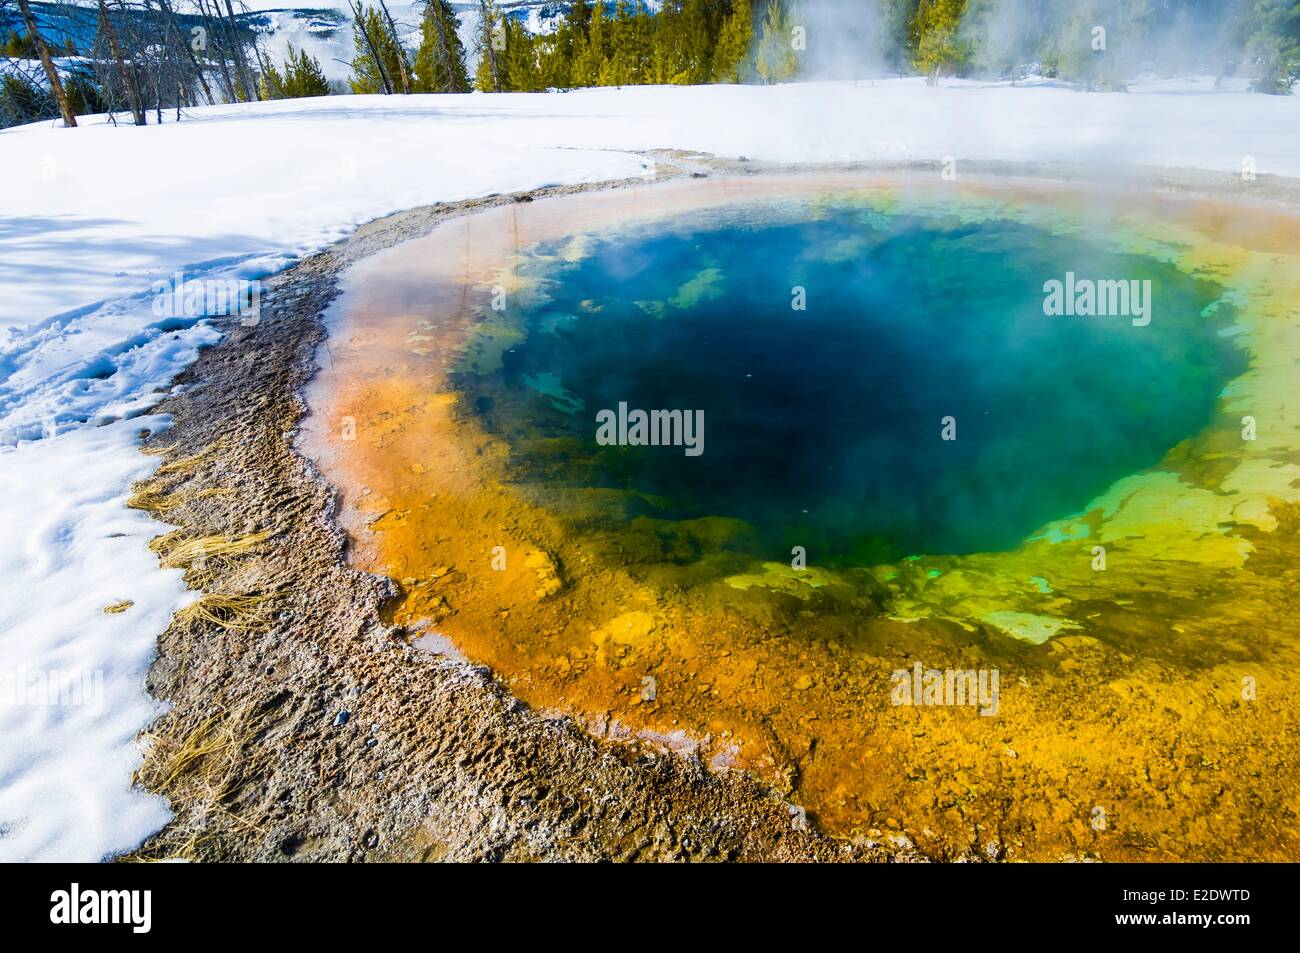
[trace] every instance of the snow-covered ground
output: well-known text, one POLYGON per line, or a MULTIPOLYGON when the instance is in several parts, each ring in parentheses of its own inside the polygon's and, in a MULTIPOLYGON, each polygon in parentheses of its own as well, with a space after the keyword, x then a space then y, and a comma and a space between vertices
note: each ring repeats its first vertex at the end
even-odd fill
POLYGON ((166 422, 139 416, 214 333, 205 321, 158 316, 151 287, 183 268, 187 278, 264 276, 380 215, 416 205, 561 183, 638 175, 646 164, 633 150, 676 148, 771 160, 957 159, 1047 160, 1194 167, 1237 173, 1248 156, 1259 173, 1300 176, 1300 99, 1209 91, 1205 82, 1151 83, 1126 94, 1076 92, 1045 83, 1022 86, 954 82, 932 89, 917 79, 746 87, 600 89, 560 94, 329 98, 195 109, 183 122, 137 128, 87 119, 74 131, 50 122, 0 133, 0 470, 0 859, 95 859, 130 848, 167 819, 165 805, 130 788, 135 735, 158 710, 142 689, 155 638, 187 596, 175 572, 162 572, 144 545, 159 527, 122 505, 130 486, 156 463, 135 452, 136 430, 166 422), (78 678, 103 705, 70 703, 40 677, 78 678), (135 604, 119 615, 101 611, 121 599, 135 604))
POLYGON ((188 598, 178 570, 161 570, 146 544, 160 529, 146 514, 123 506, 124 488, 153 470, 158 460, 130 451, 138 427, 160 428, 166 421, 147 417, 102 427, 88 427, 51 439, 28 442, 0 456, 0 525, 4 526, 0 567, 0 860, 94 860, 137 843, 164 824, 169 816, 165 802, 130 788, 130 777, 140 761, 134 736, 164 709, 142 690, 158 635, 188 598), (130 600, 135 604, 119 614, 105 613, 104 608, 130 600))

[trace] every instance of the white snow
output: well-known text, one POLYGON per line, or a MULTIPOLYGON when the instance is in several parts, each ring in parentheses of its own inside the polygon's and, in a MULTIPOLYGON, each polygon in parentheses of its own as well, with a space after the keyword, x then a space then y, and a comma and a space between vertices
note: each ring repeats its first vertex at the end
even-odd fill
POLYGON ((134 736, 164 709, 143 692, 143 681, 158 637, 173 613, 190 598, 177 570, 163 571, 145 545, 160 529, 146 514, 124 507, 121 488, 153 471, 159 460, 131 451, 139 428, 162 429, 165 419, 145 416, 132 421, 82 429, 0 451, 0 525, 5 526, 0 561, 0 803, 0 862, 35 860, 95 861, 133 846, 167 822, 166 802, 131 788, 131 775, 140 762, 134 736), (120 614, 106 614, 102 609, 122 599, 135 604, 120 614))
POLYGON ((1022 86, 953 82, 934 88, 906 79, 761 87, 633 88, 542 94, 331 98, 194 109, 183 122, 136 128, 85 117, 74 131, 49 122, 0 132, 0 419, 0 687, 24 673, 102 672, 104 709, 0 700, 0 859, 97 859, 132 847, 167 819, 165 805, 130 788, 135 736, 159 710, 142 689, 157 635, 186 595, 175 573, 162 572, 144 544, 164 528, 122 505, 132 483, 156 462, 135 452, 136 430, 161 424, 142 415, 215 331, 197 316, 178 321, 156 316, 150 287, 182 267, 190 279, 262 276, 344 235, 357 224, 398 209, 538 186, 641 174, 647 162, 629 150, 676 148, 775 160, 957 159, 1045 160, 1196 167, 1237 174, 1250 156, 1259 174, 1300 175, 1300 98, 1209 91, 1204 81, 1142 83, 1128 93, 1080 93, 1041 81, 1022 86), (121 598, 135 601, 124 614, 104 615, 102 607, 121 598))

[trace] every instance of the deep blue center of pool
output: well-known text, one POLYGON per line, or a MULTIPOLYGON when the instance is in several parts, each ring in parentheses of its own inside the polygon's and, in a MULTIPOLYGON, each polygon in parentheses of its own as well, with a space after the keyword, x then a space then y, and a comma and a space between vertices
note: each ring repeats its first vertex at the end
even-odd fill
POLYGON ((1010 548, 1045 522, 1077 511, 1116 479, 1159 462, 1168 449, 1206 425, 1223 383, 1240 372, 1242 357, 1220 331, 1229 320, 1225 308, 1202 315, 1221 290, 1153 259, 1104 251, 1098 244, 1003 220, 968 225, 949 218, 891 216, 845 205, 805 222, 779 216, 604 236, 576 263, 563 262, 544 246, 524 270, 543 280, 550 300, 524 315, 526 337, 505 354, 501 369, 457 375, 481 424, 509 441, 513 481, 556 506, 579 489, 616 490, 617 519, 731 517, 751 523, 757 548, 779 560, 796 544, 825 560, 881 561, 913 553, 957 553, 1010 548), (1128 316, 1046 316, 1043 285, 1069 271, 1085 279, 1151 280, 1152 321, 1137 328, 1128 316), (601 446, 596 440, 598 411, 629 408, 703 410, 705 452, 694 458, 678 447, 601 446), (802 287, 807 309, 794 309, 802 287))

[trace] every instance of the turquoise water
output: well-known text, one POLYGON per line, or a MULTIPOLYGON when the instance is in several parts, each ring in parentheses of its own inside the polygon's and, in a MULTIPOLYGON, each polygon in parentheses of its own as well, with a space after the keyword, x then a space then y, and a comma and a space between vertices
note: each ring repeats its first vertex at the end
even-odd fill
POLYGON ((1220 290, 1158 262, 1008 221, 967 224, 944 218, 883 215, 846 204, 809 221, 792 221, 787 211, 728 221, 698 219, 666 229, 605 235, 577 263, 560 260, 553 246, 539 248, 524 270, 542 281, 548 300, 524 314, 526 336, 491 374, 461 372, 456 379, 481 425, 510 443, 512 480, 541 501, 562 509, 592 489, 612 520, 688 520, 714 515, 746 521, 745 548, 781 560, 797 544, 827 561, 884 561, 915 553, 959 553, 1009 548, 1047 521, 1076 511, 1117 478, 1157 463, 1168 449, 1206 424, 1222 384, 1242 370, 1240 353, 1218 332, 1232 320, 1226 307, 1201 317, 1220 290), (1069 271, 1082 278, 1151 281, 1152 321, 1136 328, 1129 317, 1045 316, 1043 285, 1069 271), (629 408, 703 411, 703 453, 692 457, 680 446, 602 446, 597 440, 598 411, 629 408), (806 310, 794 310, 798 287, 805 290, 806 310))

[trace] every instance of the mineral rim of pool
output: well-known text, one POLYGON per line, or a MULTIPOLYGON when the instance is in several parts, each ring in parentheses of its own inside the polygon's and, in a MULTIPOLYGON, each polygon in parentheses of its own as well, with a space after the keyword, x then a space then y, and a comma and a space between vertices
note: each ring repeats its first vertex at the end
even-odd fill
POLYGON ((363 260, 344 275, 309 401, 305 446, 339 490, 354 563, 399 583, 391 621, 489 666, 529 705, 570 714, 596 735, 695 756, 713 770, 748 769, 839 837, 907 838, 934 857, 986 852, 1022 859, 1285 859, 1300 849, 1296 574, 1300 521, 1300 229, 1295 218, 1267 209, 1030 181, 938 183, 914 177, 840 174, 677 182, 509 205, 447 221, 429 235, 363 260), (637 440, 636 411, 661 411, 662 441, 637 440), (1069 290, 1072 314, 1046 303, 1054 282, 1069 290))

